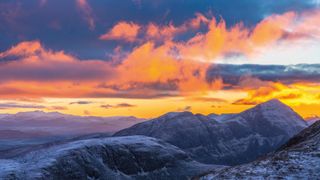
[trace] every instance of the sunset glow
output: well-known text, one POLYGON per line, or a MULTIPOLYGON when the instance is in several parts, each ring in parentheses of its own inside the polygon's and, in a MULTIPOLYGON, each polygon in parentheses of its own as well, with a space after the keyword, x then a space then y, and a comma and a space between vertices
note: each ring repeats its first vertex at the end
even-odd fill
MULTIPOLYGON (((251 15, 241 11, 243 19, 232 20, 235 14, 222 13, 210 8, 190 8, 190 12, 178 19, 173 16, 179 12, 169 1, 170 11, 161 10, 162 2, 133 1, 127 2, 127 8, 118 5, 123 14, 112 15, 113 11, 102 11, 109 3, 100 1, 76 0, 65 4, 72 12, 72 20, 63 16, 69 9, 56 10, 63 2, 33 0, 32 3, 11 1, 0 2, 0 24, 0 113, 11 113, 34 110, 53 111, 77 115, 110 116, 124 115, 148 118, 155 117, 170 111, 188 111, 205 114, 236 113, 268 100, 276 98, 290 106, 304 117, 319 116, 320 103, 320 50, 320 28, 320 11, 316 3, 309 1, 302 5, 298 3, 284 9, 272 7, 253 20, 245 18, 251 15), (149 16, 148 8, 159 6, 161 18, 149 16), (40 16, 44 19, 33 23, 40 16), (294 54, 299 54, 300 59, 294 54)), ((205 6, 212 6, 208 1, 205 6)))

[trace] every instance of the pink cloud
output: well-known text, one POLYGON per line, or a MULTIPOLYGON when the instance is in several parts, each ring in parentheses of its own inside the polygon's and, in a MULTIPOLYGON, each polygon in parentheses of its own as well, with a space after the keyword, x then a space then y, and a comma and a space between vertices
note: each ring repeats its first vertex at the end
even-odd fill
POLYGON ((108 32, 104 34, 99 37, 100 40, 123 40, 128 42, 132 42, 135 41, 139 33, 140 27, 139 25, 132 22, 119 22, 108 32))

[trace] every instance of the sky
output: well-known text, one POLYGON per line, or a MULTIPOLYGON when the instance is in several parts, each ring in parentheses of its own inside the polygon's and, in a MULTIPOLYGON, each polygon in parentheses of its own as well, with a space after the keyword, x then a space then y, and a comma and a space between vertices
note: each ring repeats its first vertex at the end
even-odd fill
POLYGON ((0 113, 12 113, 37 110, 48 111, 56 111, 67 114, 101 116, 134 116, 146 118, 155 117, 170 111, 191 111, 195 113, 209 114, 236 113, 268 100, 276 98, 290 106, 304 117, 320 116, 320 28, 320 4, 318 0, 268 0, 160 0, 27 0, 1 0, 0 8, 0 113))

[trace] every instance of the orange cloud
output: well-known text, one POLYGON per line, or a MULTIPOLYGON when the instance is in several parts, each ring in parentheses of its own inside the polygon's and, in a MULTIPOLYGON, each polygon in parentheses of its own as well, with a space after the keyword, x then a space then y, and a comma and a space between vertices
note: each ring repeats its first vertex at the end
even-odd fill
POLYGON ((274 98, 279 99, 291 105, 312 104, 318 104, 316 96, 320 92, 320 88, 319 84, 306 83, 306 84, 301 83, 297 83, 289 85, 285 85, 280 83, 275 83, 267 82, 266 85, 258 88, 248 89, 244 91, 247 91, 248 95, 247 97, 243 99, 238 100, 233 104, 242 105, 255 105, 266 101, 274 98))
POLYGON ((280 15, 274 15, 269 17, 265 19, 256 26, 253 31, 250 38, 253 46, 260 46, 265 45, 271 42, 271 43, 276 41, 283 37, 283 36, 287 30, 286 28, 288 28, 293 22, 296 17, 296 14, 292 12, 290 12, 280 15))
POLYGON ((168 25, 160 26, 154 23, 150 23, 146 28, 147 29, 146 33, 146 37, 149 39, 161 40, 165 40, 174 38, 176 35, 190 31, 199 29, 202 24, 207 25, 210 21, 209 19, 202 14, 201 13, 197 13, 195 18, 193 18, 187 21, 181 25, 180 26, 176 26, 171 23, 168 25))
POLYGON ((25 41, 27 42, 22 42, 8 50, 4 52, 0 53, 0 58, 3 58, 7 56, 13 56, 11 55, 20 56, 29 56, 34 54, 38 51, 41 51, 42 49, 41 45, 39 41, 25 41))
POLYGON ((172 22, 167 25, 159 25, 152 22, 147 25, 143 26, 136 24, 132 22, 128 22, 122 21, 116 24, 111 30, 104 34, 99 37, 100 40, 124 40, 128 42, 132 42, 135 41, 140 32, 144 36, 142 40, 147 41, 153 40, 154 41, 161 41, 170 40, 176 36, 176 35, 190 31, 199 29, 202 25, 206 25, 211 21, 206 17, 198 12, 193 19, 188 20, 184 23, 179 26, 175 26, 172 22))
POLYGON ((150 23, 147 28, 146 36, 149 38, 158 39, 170 39, 174 37, 177 34, 185 31, 185 29, 183 28, 176 27, 172 24, 166 25, 168 26, 163 26, 161 27, 153 23, 150 23))
POLYGON ((13 59, 6 63, 0 64, 0 87, 1 97, 19 98, 58 97, 75 97, 84 96, 90 93, 97 83, 112 78, 112 68, 108 63, 97 60, 93 60, 81 61, 76 58, 61 51, 53 51, 43 48, 39 41, 32 41, 28 42, 23 42, 0 54, 0 58, 5 58, 9 57, 13 59))
MULTIPOLYGON (((282 15, 274 15, 267 18, 253 28, 246 28, 240 23, 228 29, 224 20, 218 22, 214 19, 209 20, 201 14, 177 27, 170 25, 166 31, 159 29, 164 32, 163 36, 168 36, 159 44, 156 39, 148 38, 142 41, 125 56, 115 56, 117 63, 113 64, 107 61, 97 60, 81 60, 62 51, 53 51, 43 47, 39 41, 22 42, 6 51, 0 53, 0 59, 14 59, 0 65, 0 89, 2 97, 18 98, 33 97, 31 98, 44 97, 133 97, 141 98, 146 97, 179 96, 190 96, 195 97, 205 95, 211 91, 221 89, 226 86, 219 77, 209 82, 206 78, 207 69, 217 58, 232 53, 238 53, 249 55, 255 53, 257 49, 262 48, 285 38, 288 33, 288 28, 294 26, 307 27, 312 16, 299 19, 303 22, 296 22, 296 14, 290 12, 282 15), (208 31, 204 33, 197 33, 190 39, 184 42, 176 42, 171 38, 178 32, 186 31, 190 28, 198 29, 201 25, 208 26, 208 31)), ((232 87, 249 93, 248 101, 253 99, 253 103, 263 102, 265 98, 278 97, 284 99, 303 98, 305 93, 293 92, 283 85, 264 82, 244 76, 239 83, 239 87, 232 87)), ((107 33, 99 38, 106 40, 111 39, 123 39, 127 41, 135 41, 143 27, 133 23, 120 22, 107 33)), ((155 25, 153 29, 158 30, 160 26, 155 25)), ((116 53, 122 52, 117 49, 116 53)))
POLYGON ((201 91, 208 90, 211 86, 211 84, 208 84, 206 80, 206 71, 209 65, 210 64, 205 63, 201 63, 186 59, 182 59, 180 60, 173 54, 171 52, 175 47, 174 43, 166 42, 168 43, 156 47, 154 43, 148 42, 133 50, 133 52, 123 61, 121 65, 117 67, 117 72, 118 76, 113 83, 117 84, 121 83, 122 86, 129 85, 133 82, 136 83, 153 83, 151 82, 164 83, 162 84, 173 82, 173 84, 177 86, 177 90, 181 92, 196 91, 201 91))
POLYGON ((180 60, 170 51, 175 48, 174 44, 168 43, 160 46, 156 46, 151 42, 146 43, 136 48, 117 66, 105 61, 95 60, 80 60, 61 51, 53 51, 43 48, 39 41, 33 41, 29 42, 23 42, 0 54, 0 57, 11 57, 18 58, 0 66, 0 81, 7 83, 0 84, 3 96, 14 98, 19 97, 85 97, 122 96, 141 97, 148 94, 152 96, 158 96, 163 93, 161 88, 167 89, 165 95, 177 95, 181 93, 185 93, 202 92, 208 90, 212 85, 216 86, 216 83, 209 84, 206 80, 206 70, 210 64, 205 63, 201 63, 186 59, 180 60), (162 86, 159 90, 156 86, 162 86), (73 91, 77 88, 77 92, 73 91))
POLYGON ((279 15, 271 15, 263 20, 254 27, 250 28, 245 27, 241 22, 228 29, 224 20, 218 21, 214 18, 208 18, 201 14, 196 14, 196 17, 187 21, 179 26, 176 26, 171 23, 167 25, 158 25, 154 23, 150 23, 146 26, 142 26, 129 22, 121 22, 116 25, 107 33, 101 36, 100 39, 108 40, 113 39, 123 39, 129 42, 135 41, 138 34, 142 35, 140 42, 144 43, 151 42, 161 42, 164 44, 173 44, 181 59, 188 59, 202 61, 214 62, 215 59, 223 57, 230 54, 239 54, 247 56, 252 56, 260 52, 261 49, 271 45, 280 41, 290 40, 302 34, 311 34, 315 36, 320 36, 319 31, 312 22, 317 22, 320 13, 317 11, 312 13, 297 14, 293 12, 289 12, 279 15), (177 35, 198 30, 201 26, 202 25, 208 29, 206 32, 202 33, 198 32, 191 38, 184 41, 175 42, 174 39, 177 35))
POLYGON ((259 49, 276 42, 282 39, 286 32, 286 28, 290 26, 297 14, 291 12, 280 15, 273 15, 269 17, 258 23, 256 27, 252 28, 245 28, 242 23, 240 23, 228 29, 224 20, 218 22, 214 19, 211 20, 208 27, 208 32, 203 34, 198 34, 186 42, 179 45, 181 52, 186 58, 190 58, 197 59, 201 61, 212 61, 219 57, 230 54, 235 53, 244 54, 242 55, 250 56, 255 53, 259 49))
POLYGON ((104 34, 99 37, 100 40, 124 40, 130 42, 136 41, 135 40, 139 33, 140 27, 139 25, 132 22, 120 22, 114 26, 110 31, 104 34))
MULTIPOLYGON (((54 61, 67 62, 74 61, 74 57, 71 56, 66 54, 62 51, 54 52, 53 51, 44 49, 39 41, 24 41, 26 42, 22 42, 15 46, 4 52, 0 53, 0 58, 10 57, 10 56, 18 58, 23 58, 24 60, 27 64, 31 62, 38 62, 40 63, 43 59, 46 61, 54 61)), ((23 62, 18 62, 21 63, 23 62)))
POLYGON ((210 21, 207 17, 200 13, 196 13, 195 15, 196 17, 187 22, 187 26, 189 26, 193 28, 194 29, 198 29, 201 25, 202 24, 208 24, 210 21))

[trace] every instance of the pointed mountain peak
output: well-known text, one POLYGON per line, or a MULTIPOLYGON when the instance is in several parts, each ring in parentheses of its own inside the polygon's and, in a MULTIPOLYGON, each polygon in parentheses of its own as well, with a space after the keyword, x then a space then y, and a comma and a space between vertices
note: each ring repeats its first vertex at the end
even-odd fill
POLYGON ((263 103, 259 104, 252 108, 253 109, 259 108, 263 110, 280 110, 293 111, 290 107, 279 100, 277 99, 272 99, 263 103))
POLYGON ((242 116, 248 119, 254 119, 254 121, 267 121, 271 123, 271 124, 275 124, 282 129, 286 129, 288 131, 289 135, 294 135, 300 129, 307 127, 307 124, 302 117, 298 114, 289 106, 283 103, 277 99, 273 99, 266 102, 260 104, 256 106, 241 113, 242 116), (261 118, 252 118, 255 117, 258 116, 261 118))
POLYGON ((269 106, 288 106, 280 101, 281 100, 276 99, 272 99, 270 100, 265 102, 260 104, 260 105, 269 106))

